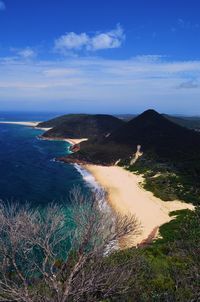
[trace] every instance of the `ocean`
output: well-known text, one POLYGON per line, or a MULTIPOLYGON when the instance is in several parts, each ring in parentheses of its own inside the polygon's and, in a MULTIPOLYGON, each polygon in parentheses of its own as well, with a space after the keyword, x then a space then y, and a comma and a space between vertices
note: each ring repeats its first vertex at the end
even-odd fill
MULTIPOLYGON (((0 200, 20 203, 28 202, 34 205, 45 205, 51 202, 62 203, 68 202, 69 191, 75 186, 80 186, 84 192, 89 192, 93 186, 97 186, 92 176, 77 166, 59 162, 54 159, 69 154, 69 144, 62 141, 50 141, 38 139, 38 137, 43 131, 20 125, 0 124, 0 200)), ((6 112, 0 112, 0 121, 40 121, 47 120, 55 116, 55 114, 49 113, 28 113, 6 112)))

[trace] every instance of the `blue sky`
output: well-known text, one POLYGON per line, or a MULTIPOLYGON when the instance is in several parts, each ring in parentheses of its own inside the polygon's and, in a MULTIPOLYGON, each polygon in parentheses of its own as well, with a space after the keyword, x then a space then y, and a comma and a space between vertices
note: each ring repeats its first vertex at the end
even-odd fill
POLYGON ((76 112, 137 113, 149 108, 153 108, 161 112, 176 113, 192 115, 200 115, 200 4, 198 0, 177 0, 171 1, 151 0, 75 0, 71 1, 67 0, 0 0, 0 110, 38 110, 76 112))

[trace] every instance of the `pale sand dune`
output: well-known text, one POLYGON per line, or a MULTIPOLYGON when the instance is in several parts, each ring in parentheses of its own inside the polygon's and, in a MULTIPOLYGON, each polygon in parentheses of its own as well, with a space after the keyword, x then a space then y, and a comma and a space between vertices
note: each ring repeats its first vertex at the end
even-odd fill
POLYGON ((169 216, 169 212, 182 209, 194 209, 194 206, 190 204, 177 201, 172 201, 166 202, 154 197, 152 193, 144 190, 140 184, 143 180, 141 176, 136 175, 120 167, 114 166, 109 167, 92 165, 85 165, 84 167, 93 174, 99 184, 107 190, 110 205, 115 211, 122 214, 135 215, 141 224, 142 228, 142 234, 130 239, 127 245, 130 246, 137 245, 149 237, 155 229, 173 218, 169 216))
POLYGON ((63 139, 67 142, 68 142, 73 145, 78 144, 79 144, 84 141, 87 141, 89 139, 87 138, 83 138, 77 139, 65 138, 67 139, 63 139))
POLYGON ((43 128, 45 127, 37 127, 37 126, 36 124, 35 129, 46 131, 53 129, 51 128, 53 127, 46 128, 48 127, 43 128))

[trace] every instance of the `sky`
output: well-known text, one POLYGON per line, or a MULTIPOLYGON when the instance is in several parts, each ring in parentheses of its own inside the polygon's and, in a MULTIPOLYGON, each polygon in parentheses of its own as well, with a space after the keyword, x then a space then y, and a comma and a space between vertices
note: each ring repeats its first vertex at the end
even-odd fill
POLYGON ((139 113, 147 109, 152 108, 160 112, 175 114, 200 115, 200 0, 194 0, 88 0, 0 0, 0 111, 49 111, 101 113, 139 113))

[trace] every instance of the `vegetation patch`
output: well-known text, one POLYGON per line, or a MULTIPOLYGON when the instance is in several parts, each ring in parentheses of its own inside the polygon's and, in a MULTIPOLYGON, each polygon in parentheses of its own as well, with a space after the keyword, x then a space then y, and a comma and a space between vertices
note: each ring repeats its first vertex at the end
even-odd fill
MULTIPOLYGON (((165 201, 181 200, 186 202, 190 202, 194 204, 200 204, 200 194, 199 177, 193 177, 183 171, 176 169, 176 167, 169 163, 165 162, 158 162, 156 157, 155 159, 152 154, 148 154, 139 160, 132 166, 127 165, 126 169, 137 174, 143 174, 144 178, 144 183, 143 185, 146 190, 150 191, 157 197, 165 201)), ((123 162, 122 165, 126 164, 126 162, 123 162)))
POLYGON ((153 301, 157 302, 166 301, 178 301, 183 302, 194 301, 198 301, 200 281, 199 277, 200 271, 200 210, 198 207, 195 211, 185 210, 171 212, 171 216, 176 216, 176 218, 160 227, 160 233, 163 238, 155 240, 149 247, 137 249, 131 249, 119 252, 114 255, 110 256, 111 261, 118 262, 122 262, 128 258, 138 256, 142 257, 143 263, 139 271, 136 272, 137 282, 133 284, 129 293, 121 296, 121 299, 114 298, 108 301, 128 301, 149 302, 153 301), (137 283, 137 289, 135 287, 137 283))

